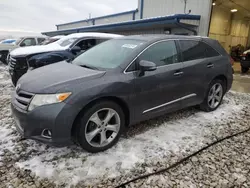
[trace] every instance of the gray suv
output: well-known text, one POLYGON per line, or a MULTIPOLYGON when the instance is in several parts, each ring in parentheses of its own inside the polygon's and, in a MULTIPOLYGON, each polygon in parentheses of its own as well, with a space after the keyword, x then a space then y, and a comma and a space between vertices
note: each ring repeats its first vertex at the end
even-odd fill
POLYGON ((57 146, 64 146, 76 142, 89 152, 98 152, 108 149, 117 142, 125 127, 155 117, 190 106, 199 105, 201 109, 208 112, 216 110, 220 105, 226 92, 231 88, 233 78, 230 57, 217 41, 208 38, 198 37, 155 35, 148 36, 130 36, 111 40, 98 45, 79 56, 71 63, 62 62, 37 69, 26 74, 20 79, 12 98, 12 110, 16 123, 16 127, 23 136, 57 146))

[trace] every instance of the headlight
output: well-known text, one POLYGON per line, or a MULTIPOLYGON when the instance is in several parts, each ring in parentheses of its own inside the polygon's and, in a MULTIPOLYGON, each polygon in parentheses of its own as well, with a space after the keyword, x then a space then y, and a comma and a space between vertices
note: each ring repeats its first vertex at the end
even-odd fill
POLYGON ((29 106, 28 111, 31 111, 37 107, 50 104, 58 103, 62 102, 68 98, 71 94, 70 92, 68 93, 52 94, 38 94, 34 96, 29 106))

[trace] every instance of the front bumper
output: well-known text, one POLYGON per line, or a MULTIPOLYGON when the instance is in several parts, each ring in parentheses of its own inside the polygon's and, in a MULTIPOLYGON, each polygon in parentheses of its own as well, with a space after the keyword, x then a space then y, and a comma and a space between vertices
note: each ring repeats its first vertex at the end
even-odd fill
POLYGON ((71 134, 71 130, 74 120, 75 116, 74 112, 76 112, 72 106, 68 104, 64 103, 60 103, 56 104, 42 106, 37 108, 30 112, 23 110, 17 106, 16 106, 14 102, 15 98, 13 96, 11 105, 12 113, 16 123, 16 127, 19 133, 21 133, 23 137, 29 139, 33 139, 50 145, 62 147, 60 146, 67 146, 72 144, 71 134), (52 134, 51 138, 46 138, 41 135, 44 129, 51 130, 52 134))

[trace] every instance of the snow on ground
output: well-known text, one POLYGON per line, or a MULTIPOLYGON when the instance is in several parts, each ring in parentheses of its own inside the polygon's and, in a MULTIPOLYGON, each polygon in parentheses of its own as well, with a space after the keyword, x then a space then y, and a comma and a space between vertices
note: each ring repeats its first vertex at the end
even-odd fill
MULTIPOLYGON (((239 103, 233 98, 234 93, 229 94, 225 99, 221 107, 214 112, 210 113, 201 112, 195 109, 190 109, 175 113, 153 120, 141 123, 140 126, 148 128, 143 131, 139 131, 135 134, 131 136, 122 138, 116 146, 104 152, 96 154, 92 154, 82 151, 80 147, 75 146, 63 148, 55 148, 47 146, 31 140, 26 140, 19 143, 20 136, 16 133, 13 120, 11 116, 9 105, 10 101, 10 93, 13 89, 9 79, 6 67, 0 66, 0 93, 2 96, 0 99, 1 114, 0 131, 0 164, 1 162, 1 154, 5 150, 9 150, 13 152, 13 147, 15 155, 23 155, 25 156, 15 163, 16 167, 29 170, 34 174, 41 178, 47 178, 51 181, 60 184, 75 185, 80 182, 84 182, 87 184, 93 184, 104 179, 118 177, 130 172, 139 164, 159 162, 163 161, 171 155, 177 156, 188 151, 195 151, 204 146, 209 140, 208 138, 211 133, 212 127, 225 123, 232 114, 237 114, 244 108, 243 103, 239 103)), ((222 125, 217 131, 224 128, 222 125)))
POLYGON ((80 181, 90 182, 95 180, 98 178, 107 178, 119 176, 127 172, 135 167, 137 163, 143 163, 146 161, 159 161, 164 159, 164 157, 169 155, 183 152, 190 148, 199 148, 203 145, 204 137, 209 134, 209 129, 206 129, 206 124, 216 124, 227 119, 227 117, 231 115, 232 111, 236 113, 242 109, 242 105, 238 105, 226 98, 228 104, 224 104, 217 111, 210 113, 199 112, 194 114, 189 117, 181 118, 177 120, 172 120, 158 124, 157 126, 143 133, 127 139, 121 139, 117 145, 109 150, 98 154, 91 154, 84 152, 77 148, 76 156, 68 158, 63 157, 76 149, 72 148, 65 148, 61 149, 49 148, 49 150, 45 150, 43 145, 42 147, 33 141, 29 143, 29 149, 34 149, 38 150, 40 154, 35 156, 32 156, 27 160, 16 163, 17 167, 28 169, 35 173, 37 176, 50 179, 57 184, 70 182, 75 185, 80 181), (52 160, 55 156, 57 160, 52 160))

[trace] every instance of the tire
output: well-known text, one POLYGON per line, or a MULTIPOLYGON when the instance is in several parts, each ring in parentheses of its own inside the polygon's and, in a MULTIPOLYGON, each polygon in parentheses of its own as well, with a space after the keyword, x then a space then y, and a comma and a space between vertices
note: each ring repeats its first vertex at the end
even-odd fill
POLYGON ((243 73, 247 73, 249 69, 250 68, 241 67, 241 72, 243 73))
POLYGON ((76 137, 75 139, 81 147, 85 150, 89 152, 94 153, 100 152, 108 149, 115 145, 118 141, 125 127, 125 116, 123 111, 121 107, 117 104, 111 101, 101 101, 96 103, 90 108, 84 111, 78 118, 76 128, 75 130, 78 131, 74 134, 76 137), (114 114, 108 122, 107 113, 114 114), (102 143, 102 138, 106 138, 105 142, 102 143), (117 132, 113 131, 107 129, 115 129, 117 132), (113 126, 118 125, 120 126, 113 126))
POLYGON ((12 82, 15 87, 18 81, 18 79, 14 77, 11 77, 12 82))
POLYGON ((219 79, 214 79, 210 84, 208 90, 206 94, 206 96, 203 102, 200 106, 200 109, 207 112, 215 111, 221 104, 221 103, 223 100, 224 95, 226 90, 225 86, 225 82, 219 79), (220 86, 220 93, 216 94, 213 95, 212 94, 214 90, 213 91, 214 87, 216 92, 216 89, 218 92, 219 88, 220 86), (213 100, 215 105, 211 105, 213 104, 213 100), (212 96, 215 97, 211 99, 212 96))
POLYGON ((7 59, 6 61, 8 54, 8 52, 2 51, 1 53, 0 51, 1 56, 0 60, 3 64, 7 65, 7 59))

